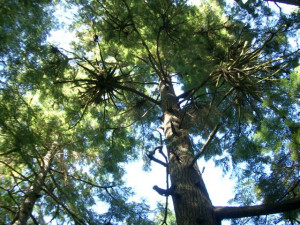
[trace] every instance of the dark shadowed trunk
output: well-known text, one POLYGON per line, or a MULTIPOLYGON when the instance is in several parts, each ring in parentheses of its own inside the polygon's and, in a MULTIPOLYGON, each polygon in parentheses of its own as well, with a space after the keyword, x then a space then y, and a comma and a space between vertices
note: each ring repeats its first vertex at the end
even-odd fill
POLYGON ((43 158, 40 167, 40 169, 37 174, 35 178, 24 197, 25 198, 21 205, 20 204, 19 209, 15 218, 11 225, 26 225, 28 220, 32 213, 35 203, 38 199, 40 197, 40 193, 44 184, 45 179, 47 175, 52 161, 56 151, 55 147, 52 148, 54 149, 50 149, 43 158))
POLYGON ((174 205, 177 223, 179 225, 215 225, 219 224, 214 214, 213 206, 209 197, 200 172, 196 164, 191 166, 194 156, 188 132, 181 127, 181 122, 184 116, 184 112, 180 108, 171 81, 162 81, 160 84, 161 104, 163 115, 164 130, 169 158, 169 170, 171 182, 172 185, 169 192, 172 196, 174 205))
POLYGON ((269 1, 277 3, 289 4, 290 5, 300 6, 300 0, 263 0, 267 2, 269 1))

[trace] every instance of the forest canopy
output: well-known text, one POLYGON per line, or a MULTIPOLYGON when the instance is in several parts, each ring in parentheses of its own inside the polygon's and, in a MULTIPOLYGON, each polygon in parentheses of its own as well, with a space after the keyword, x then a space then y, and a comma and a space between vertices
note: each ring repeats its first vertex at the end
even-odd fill
POLYGON ((206 0, 194 5, 184 0, 137 0, 17 1, 0 1, 0 223, 16 225, 27 224, 74 224, 78 225, 107 224, 144 224, 219 225, 225 219, 230 219, 230 224, 300 224, 300 180, 299 176, 300 160, 300 89, 299 42, 300 14, 298 1, 268 1, 258 0, 240 1, 206 0), (125 165, 141 160, 149 171, 153 164, 159 164, 167 182, 164 188, 153 184, 153 194, 160 194, 163 200, 153 210, 146 200, 133 201, 134 191, 125 183, 125 165), (235 188, 235 197, 225 206, 213 206, 199 167, 203 168, 208 160, 213 160, 215 164, 237 181, 235 188), (66 34, 53 41, 54 31, 62 31, 66 34), (63 12, 68 20, 63 23, 61 19, 63 12), (70 45, 58 45, 60 41, 70 45), (287 4, 291 10, 285 12, 287 4), (71 41, 65 39, 71 35, 71 41))

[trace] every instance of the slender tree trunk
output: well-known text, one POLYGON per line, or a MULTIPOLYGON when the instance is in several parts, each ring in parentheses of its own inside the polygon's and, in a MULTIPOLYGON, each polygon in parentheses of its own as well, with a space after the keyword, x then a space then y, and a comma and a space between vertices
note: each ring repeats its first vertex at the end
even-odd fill
POLYGON ((213 206, 211 202, 197 165, 195 164, 191 166, 194 156, 188 132, 181 127, 181 121, 183 120, 184 114, 180 108, 171 81, 161 81, 160 86, 161 104, 163 115, 164 130, 169 160, 169 170, 171 182, 171 187, 169 192, 172 196, 174 205, 177 223, 179 225, 218 225, 219 223, 214 213, 213 206))
POLYGON ((40 169, 35 178, 33 182, 25 195, 25 198, 21 205, 20 204, 19 210, 13 222, 12 221, 12 225, 26 225, 28 220, 31 215, 35 203, 40 196, 40 193, 42 188, 44 184, 45 179, 48 173, 51 163, 56 151, 56 148, 52 148, 54 149, 49 150, 43 158, 42 163, 42 165, 40 165, 40 169))

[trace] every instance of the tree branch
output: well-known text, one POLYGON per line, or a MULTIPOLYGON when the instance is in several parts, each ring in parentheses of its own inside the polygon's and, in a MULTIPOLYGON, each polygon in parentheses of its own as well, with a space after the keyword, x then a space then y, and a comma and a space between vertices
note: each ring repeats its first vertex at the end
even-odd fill
POLYGON ((62 207, 74 220, 75 224, 82 225, 86 224, 82 221, 82 219, 81 219, 74 213, 61 201, 60 200, 56 195, 49 190, 47 186, 44 186, 46 187, 41 189, 52 198, 55 202, 61 206, 62 206, 62 207))
POLYGON ((285 4, 292 5, 300 7, 300 1, 298 0, 263 0, 268 2, 269 2, 269 1, 277 3, 281 3, 285 4))
POLYGON ((148 54, 148 58, 151 64, 153 69, 154 69, 161 80, 165 77, 161 76, 161 72, 163 76, 164 75, 163 71, 160 71, 157 65, 158 64, 155 59, 155 58, 151 52, 149 47, 146 42, 139 30, 137 28, 134 21, 133 20, 133 15, 131 10, 129 6, 125 0, 123 0, 123 2, 126 8, 134 30, 137 34, 138 35, 141 42, 148 54))
POLYGON ((113 84, 113 87, 118 88, 122 90, 128 91, 138 95, 146 100, 148 100, 153 103, 157 105, 160 105, 160 102, 143 93, 138 91, 135 89, 130 87, 117 84, 113 84))
POLYGON ((0 208, 4 209, 12 213, 16 214, 16 211, 10 208, 14 208, 13 207, 5 205, 0 205, 0 208))
MULTIPOLYGON (((116 186, 113 185, 104 186, 98 185, 87 180, 82 179, 78 177, 68 174, 67 176, 73 179, 87 184, 93 187, 99 188, 101 189, 112 188, 116 186)), ((64 174, 64 172, 53 169, 50 170, 60 174, 64 174)))
POLYGON ((201 149, 196 155, 192 161, 190 165, 191 168, 198 159, 205 151, 207 147, 210 143, 214 137, 218 130, 220 126, 220 123, 218 123, 214 128, 210 134, 204 145, 203 145, 201 149))
POLYGON ((160 188, 156 185, 154 186, 153 187, 153 188, 158 194, 166 196, 173 195, 174 193, 175 187, 173 186, 169 187, 171 188, 165 189, 160 188))
POLYGON ((157 163, 165 167, 167 167, 167 164, 156 158, 152 155, 148 155, 150 154, 147 155, 150 160, 152 160, 157 163))
POLYGON ((298 209, 300 208, 300 197, 280 202, 267 204, 251 206, 241 207, 215 207, 214 210, 215 214, 220 220, 224 219, 235 218, 250 217, 264 215, 279 213, 298 209))
POLYGON ((13 149, 11 150, 10 150, 6 152, 0 154, 0 156, 10 155, 12 153, 17 151, 17 149, 13 149))
POLYGON ((198 90, 202 87, 211 79, 211 75, 209 75, 201 84, 183 93, 176 97, 179 99, 183 99, 186 100, 193 96, 198 90))
POLYGON ((154 157, 154 155, 156 151, 156 150, 160 149, 159 150, 162 155, 161 150, 163 146, 159 146, 155 147, 152 151, 150 151, 147 155, 149 159, 154 161, 159 164, 165 167, 169 166, 166 164, 168 163, 165 163, 158 159, 154 157))

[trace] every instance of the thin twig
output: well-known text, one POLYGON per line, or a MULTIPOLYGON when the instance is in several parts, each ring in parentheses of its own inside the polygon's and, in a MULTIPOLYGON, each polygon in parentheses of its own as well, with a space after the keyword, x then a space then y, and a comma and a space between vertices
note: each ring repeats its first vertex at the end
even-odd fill
POLYGON ((83 225, 85 224, 80 218, 76 216, 76 214, 71 211, 62 201, 60 201, 58 197, 49 190, 47 186, 44 186, 46 187, 41 189, 46 193, 56 202, 61 206, 62 206, 63 209, 75 220, 76 224, 78 223, 80 225, 82 224, 83 225))
MULTIPOLYGON (((81 179, 81 178, 73 176, 73 175, 68 174, 67 176, 69 176, 69 177, 79 181, 85 183, 94 187, 100 188, 104 189, 102 188, 112 188, 115 186, 113 185, 105 186, 101 186, 93 183, 89 181, 81 179)), ((64 172, 59 171, 52 169, 51 170, 53 171, 60 174, 64 174, 64 172)))

